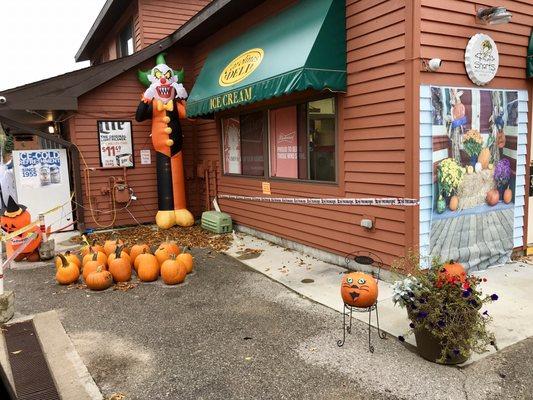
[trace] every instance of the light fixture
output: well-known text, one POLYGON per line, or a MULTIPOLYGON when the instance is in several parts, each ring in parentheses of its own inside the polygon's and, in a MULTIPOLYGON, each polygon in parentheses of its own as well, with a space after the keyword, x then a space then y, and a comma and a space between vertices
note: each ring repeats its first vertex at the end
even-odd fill
POLYGON ((477 17, 482 23, 492 25, 496 25, 508 23, 512 19, 512 14, 504 7, 491 7, 487 8, 482 8, 478 9, 477 13, 477 17))
POLYGON ((52 121, 48 126, 48 131, 50 134, 54 134, 55 133, 55 129, 54 124, 52 121))

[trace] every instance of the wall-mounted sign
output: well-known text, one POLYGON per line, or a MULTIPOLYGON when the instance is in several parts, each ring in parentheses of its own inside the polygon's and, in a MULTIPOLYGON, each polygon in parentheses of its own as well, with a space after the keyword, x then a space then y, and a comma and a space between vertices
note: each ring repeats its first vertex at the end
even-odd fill
POLYGON ((271 195, 271 189, 270 182, 262 182, 262 193, 265 194, 271 195))
POLYGON ((147 165, 151 164, 151 153, 149 149, 142 149, 144 150, 140 150, 140 154, 141 162, 142 165, 147 165))
POLYGON ((224 87, 232 85, 242 81, 252 73, 261 63, 264 55, 263 49, 259 48, 253 48, 235 57, 223 70, 219 77, 219 85, 224 87))
POLYGON ((98 121, 98 132, 101 167, 107 168, 130 167, 134 166, 132 134, 132 125, 131 121, 124 121, 109 120, 105 121, 98 121))
POLYGON ((485 34, 475 34, 469 41, 465 53, 465 65, 467 73, 471 81, 477 85, 482 86, 488 84, 496 75, 499 65, 499 54, 496 44, 492 38, 485 34))

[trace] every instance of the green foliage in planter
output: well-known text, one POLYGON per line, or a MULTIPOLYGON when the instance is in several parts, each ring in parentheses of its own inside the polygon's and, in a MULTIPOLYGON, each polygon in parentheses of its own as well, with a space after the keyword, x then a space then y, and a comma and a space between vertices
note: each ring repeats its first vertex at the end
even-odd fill
MULTIPOLYGON (((448 277, 443 280, 443 263, 435 259, 429 269, 420 270, 420 257, 412 252, 407 256, 396 261, 393 267, 396 271, 411 272, 408 276, 395 282, 393 289, 393 300, 396 305, 406 308, 411 321, 409 335, 419 328, 424 328, 431 332, 439 341, 442 347, 441 358, 437 361, 443 363, 451 355, 461 355, 467 357, 473 352, 480 353, 485 352, 489 345, 496 347, 494 334, 486 328, 491 318, 482 306, 498 299, 496 293, 489 296, 484 295, 479 287, 482 279, 472 276, 467 276, 463 283, 458 277, 448 277)), ((400 340, 405 340, 401 335, 400 340)))

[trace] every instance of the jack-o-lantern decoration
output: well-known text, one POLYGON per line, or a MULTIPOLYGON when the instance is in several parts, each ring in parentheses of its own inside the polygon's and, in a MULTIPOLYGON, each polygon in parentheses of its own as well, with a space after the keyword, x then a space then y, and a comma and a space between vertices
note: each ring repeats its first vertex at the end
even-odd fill
POLYGON ((344 303, 350 306, 362 308, 370 307, 376 303, 378 295, 378 286, 375 278, 368 274, 360 272, 352 272, 347 274, 342 278, 341 287, 341 295, 344 303))
POLYGON ((444 283, 448 283, 452 284, 457 283, 465 284, 467 276, 466 271, 463 265, 457 262, 451 260, 444 264, 438 273, 437 283, 437 287, 441 287, 444 283))
MULTIPOLYGON (((7 234, 12 233, 30 224, 31 222, 31 216, 27 210, 26 206, 16 203, 14 199, 10 196, 6 207, 5 204, 0 213, 0 224, 2 228, 7 234)), ((6 243, 8 256, 12 254, 21 246, 23 245, 30 235, 36 236, 29 242, 22 251, 15 259, 17 262, 28 258, 32 260, 38 260, 38 248, 42 239, 40 230, 38 226, 35 227, 12 238, 6 243)))

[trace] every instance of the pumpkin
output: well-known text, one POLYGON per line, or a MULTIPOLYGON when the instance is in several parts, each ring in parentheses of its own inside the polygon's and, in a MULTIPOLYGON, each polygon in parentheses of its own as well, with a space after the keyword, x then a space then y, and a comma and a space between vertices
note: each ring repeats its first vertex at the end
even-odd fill
POLYGON ((61 264, 56 272, 56 279, 59 284, 66 285, 72 284, 78 280, 80 273, 78 266, 74 263, 66 259, 66 257, 62 254, 57 255, 61 259, 61 264))
POLYGON ((159 265, 162 265, 164 261, 168 260, 173 253, 169 252, 166 247, 161 246, 157 248, 157 249, 154 253, 159 263, 159 265))
POLYGON ((472 174, 474 172, 474 168, 470 165, 468 165, 466 170, 467 172, 467 174, 472 174))
POLYGON ((86 284, 89 289, 98 291, 108 289, 113 283, 113 275, 102 266, 98 266, 96 270, 90 273, 85 280, 86 284))
POLYGON ((27 261, 31 262, 35 262, 40 261, 40 256, 38 252, 36 251, 34 251, 34 252, 27 256, 26 259, 27 261))
POLYGON ((143 262, 152 262, 152 260, 156 260, 154 261, 158 263, 159 266, 159 263, 156 257, 147 250, 143 250, 143 253, 138 255, 135 260, 134 264, 134 268, 137 273, 139 265, 139 264, 143 262))
MULTIPOLYGON (((131 259, 128 253, 125 251, 123 246, 120 246, 116 248, 118 249, 120 247, 121 249, 120 253, 120 257, 126 259, 130 264, 131 265, 132 264, 131 259)), ((116 253, 116 249, 115 252, 110 254, 107 259, 107 264, 109 265, 112 260, 113 260, 117 257, 116 253)))
POLYGON ((506 141, 506 137, 504 132, 502 131, 501 131, 497 133, 497 137, 496 140, 498 148, 502 149, 503 148, 505 147, 506 141))
POLYGON ((504 192, 503 196, 503 200, 505 204, 509 204, 512 200, 513 194, 512 190, 508 187, 507 188, 504 192))
POLYGON ((439 195, 439 197, 437 203, 437 212, 440 214, 444 212, 446 208, 446 202, 442 195, 439 195))
POLYGON ((173 285, 181 283, 185 280, 187 273, 187 269, 183 262, 177 259, 175 255, 172 255, 169 259, 164 261, 164 262, 161 266, 161 276, 165 284, 169 285, 173 285))
POLYGON ((127 259, 121 255, 125 254, 122 246, 118 246, 115 251, 115 256, 109 263, 109 271, 112 275, 114 280, 117 282, 125 282, 131 280, 131 264, 128 256, 126 255, 128 257, 127 259))
POLYGON ((117 239, 106 240, 104 244, 104 251, 107 256, 108 256, 115 252, 116 247, 124 245, 123 241, 117 238, 117 239))
POLYGON ((132 247, 129 254, 132 262, 134 265, 136 257, 146 251, 150 250, 149 246, 146 244, 136 244, 132 246, 132 247))
POLYGON ((491 157, 491 154, 489 149, 485 147, 485 148, 482 149, 478 156, 478 161, 481 165, 482 169, 488 169, 491 157))
POLYGON ((168 252, 169 254, 173 254, 177 255, 180 254, 180 249, 176 242, 174 241, 168 241, 168 238, 166 241, 161 243, 159 247, 165 248, 168 252))
POLYGON ((341 285, 341 295, 344 303, 350 306, 362 308, 370 307, 376 303, 378 295, 378 288, 376 279, 370 275, 362 272, 352 272, 347 274, 342 278, 341 285))
POLYGON ((497 189, 493 189, 489 191, 486 196, 486 201, 489 206, 493 206, 497 204, 499 200, 499 193, 497 189))
POLYGON ((88 242, 86 242, 86 245, 81 248, 81 254, 84 258, 84 256, 91 253, 95 251, 99 251, 105 253, 104 247, 101 245, 97 244, 97 240, 95 238, 90 246, 88 242))
POLYGON ((100 251, 96 251, 91 253, 84 256, 82 262, 82 266, 85 266, 87 262, 93 260, 93 256, 96 255, 96 259, 99 263, 99 265, 107 265, 107 259, 108 257, 104 253, 100 251))
POLYGON ((176 259, 182 262, 186 268, 187 272, 187 274, 191 273, 193 271, 194 261, 193 257, 190 253, 184 252, 176 256, 176 259))
POLYGON ((93 253, 92 258, 92 259, 86 262, 83 266, 82 274, 84 281, 86 280, 88 275, 93 272, 99 267, 104 267, 102 268, 107 270, 107 268, 105 262, 103 264, 98 258, 98 254, 104 254, 102 253, 93 253))
POLYGON ((466 272, 464 266, 461 264, 452 260, 448 261, 450 262, 445 263, 438 273, 437 282, 437 287, 441 287, 445 283, 452 283, 452 284, 457 282, 462 283, 466 283, 466 272))
MULTIPOLYGON (((73 254, 69 251, 65 251, 64 257, 68 260, 67 261, 74 263, 81 270, 82 263, 81 262, 77 256, 73 254)), ((60 256, 56 256, 55 265, 57 270, 62 264, 62 260, 58 257, 60 256)))
POLYGON ((137 272, 139 280, 146 282, 150 282, 155 281, 159 278, 160 268, 157 259, 154 255, 150 254, 142 253, 147 256, 142 258, 138 264, 137 272))
MULTIPOLYGON (((0 224, 3 230, 7 233, 12 233, 20 229, 25 227, 31 223, 31 216, 27 209, 27 207, 21 204, 17 204, 15 200, 9 195, 8 203, 1 209, 0 224)), ((12 238, 5 243, 8 250, 8 254, 18 249, 21 245, 25 244, 25 247, 23 251, 15 260, 20 260, 25 258, 38 249, 39 246, 42 240, 42 235, 39 227, 35 226, 34 228, 12 238), (25 242, 28 238, 28 235, 36 234, 33 240, 26 244, 25 242)))
POLYGON ((488 167, 489 170, 491 170, 495 167, 494 166, 491 162, 488 167))
POLYGON ((455 195, 450 198, 449 207, 449 209, 452 211, 456 211, 458 208, 459 202, 459 198, 455 195))

